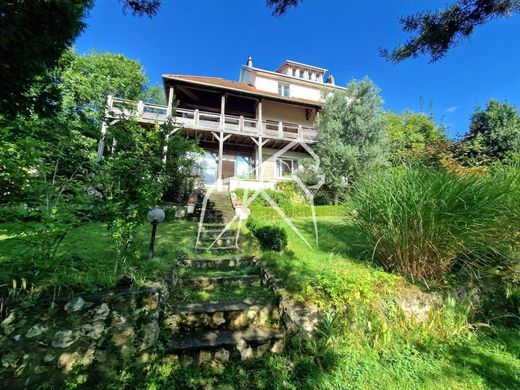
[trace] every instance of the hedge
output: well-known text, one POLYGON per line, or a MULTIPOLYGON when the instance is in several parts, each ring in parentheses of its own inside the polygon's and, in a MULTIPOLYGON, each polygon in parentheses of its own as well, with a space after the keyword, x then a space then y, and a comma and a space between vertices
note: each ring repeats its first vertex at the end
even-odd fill
MULTIPOLYGON (((315 212, 317 217, 336 217, 345 215, 346 211, 344 206, 320 205, 322 206, 315 206, 315 212)), ((292 206, 280 207, 288 217, 312 217, 311 207, 308 205, 296 205, 292 206)), ((271 220, 280 218, 277 212, 272 207, 258 206, 251 206, 251 215, 259 219, 267 219, 271 220)))

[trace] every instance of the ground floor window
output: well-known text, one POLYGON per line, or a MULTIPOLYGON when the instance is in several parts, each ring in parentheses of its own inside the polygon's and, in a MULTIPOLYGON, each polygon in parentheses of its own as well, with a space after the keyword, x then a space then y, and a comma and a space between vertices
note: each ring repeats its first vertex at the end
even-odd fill
MULTIPOLYGON (((254 158, 247 155, 240 155, 224 154, 222 160, 222 173, 223 179, 234 177, 242 179, 254 179, 254 158)), ((206 151, 201 162, 201 175, 203 183, 210 185, 216 183, 218 176, 218 153, 206 151)))
POLYGON ((297 172, 298 168, 298 161, 296 160, 282 158, 284 159, 277 159, 276 162, 276 177, 281 178, 290 176, 297 172))

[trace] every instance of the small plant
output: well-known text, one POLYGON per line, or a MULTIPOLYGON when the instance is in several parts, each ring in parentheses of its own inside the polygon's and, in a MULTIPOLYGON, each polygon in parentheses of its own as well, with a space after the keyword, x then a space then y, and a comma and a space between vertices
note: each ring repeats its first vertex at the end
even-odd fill
POLYGON ((279 252, 286 248, 288 243, 288 239, 287 232, 282 227, 275 225, 260 225, 255 219, 251 218, 247 223, 247 227, 258 240, 260 244, 261 250, 269 250, 279 252))

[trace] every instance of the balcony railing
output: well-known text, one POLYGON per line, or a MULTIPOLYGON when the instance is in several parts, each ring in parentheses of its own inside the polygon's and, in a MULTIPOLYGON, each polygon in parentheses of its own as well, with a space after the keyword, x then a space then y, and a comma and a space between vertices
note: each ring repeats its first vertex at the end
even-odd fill
MULTIPOLYGON (((255 136, 262 136, 287 140, 302 140, 311 142, 316 140, 316 128, 279 121, 265 120, 260 124, 258 120, 242 116, 224 115, 224 119, 220 113, 207 112, 196 109, 178 109, 172 114, 177 124, 186 128, 191 128, 199 130, 216 131, 222 130, 228 133, 241 134, 255 136)), ((117 119, 123 117, 135 117, 140 121, 148 123, 164 123, 169 115, 168 106, 139 102, 116 98, 108 98, 107 117, 117 119)))

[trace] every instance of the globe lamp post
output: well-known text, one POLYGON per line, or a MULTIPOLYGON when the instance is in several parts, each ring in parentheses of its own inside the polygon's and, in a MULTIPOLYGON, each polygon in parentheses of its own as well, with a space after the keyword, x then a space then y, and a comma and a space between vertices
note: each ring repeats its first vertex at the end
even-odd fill
POLYGON ((148 258, 152 259, 154 255, 154 247, 157 227, 160 223, 164 221, 165 217, 165 213, 161 208, 155 207, 148 212, 147 217, 148 221, 152 224, 152 230, 148 258))

